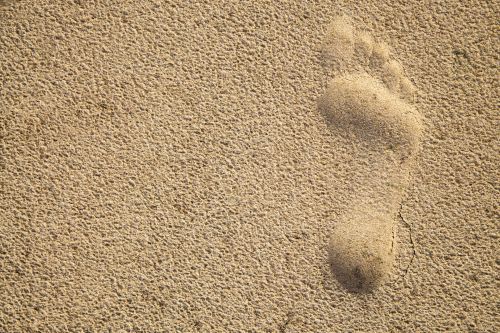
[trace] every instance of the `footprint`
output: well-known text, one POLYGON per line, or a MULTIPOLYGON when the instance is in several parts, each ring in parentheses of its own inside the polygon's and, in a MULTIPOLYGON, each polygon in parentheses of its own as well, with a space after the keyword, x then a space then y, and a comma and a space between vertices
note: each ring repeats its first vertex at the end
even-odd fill
POLYGON ((329 245, 329 252, 332 269, 338 280, 349 290, 361 292, 369 292, 380 286, 390 276, 395 256, 395 225, 403 194, 409 183, 409 176, 419 149, 423 127, 421 115, 410 103, 416 90, 405 75, 403 67, 392 57, 390 49, 386 44, 374 41, 370 34, 354 30, 350 20, 344 16, 333 21, 327 36, 322 55, 324 65, 331 68, 340 63, 357 63, 353 67, 363 69, 355 73, 341 75, 332 79, 318 104, 319 109, 334 133, 346 137, 353 146, 359 163, 364 164, 368 173, 361 183, 359 197, 345 214, 336 221, 329 245))

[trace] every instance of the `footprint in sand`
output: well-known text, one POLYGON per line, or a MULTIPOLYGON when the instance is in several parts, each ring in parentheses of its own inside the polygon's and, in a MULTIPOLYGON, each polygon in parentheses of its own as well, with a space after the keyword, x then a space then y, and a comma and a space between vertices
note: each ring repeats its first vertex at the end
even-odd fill
POLYGON ((349 211, 339 218, 332 233, 329 248, 332 270, 339 281, 351 291, 368 292, 380 286, 389 277, 395 257, 395 226, 403 194, 409 183, 409 175, 419 148, 423 125, 421 116, 410 102, 415 90, 409 79, 405 76, 403 68, 392 56, 387 45, 374 40, 370 34, 355 29, 349 19, 344 16, 333 21, 327 34, 322 50, 323 64, 329 69, 333 70, 347 64, 352 68, 361 68, 358 72, 335 77, 328 85, 326 91, 319 101, 319 108, 333 132, 348 137, 351 143, 356 146, 357 162, 367 165, 369 172, 364 181, 363 189, 349 211))

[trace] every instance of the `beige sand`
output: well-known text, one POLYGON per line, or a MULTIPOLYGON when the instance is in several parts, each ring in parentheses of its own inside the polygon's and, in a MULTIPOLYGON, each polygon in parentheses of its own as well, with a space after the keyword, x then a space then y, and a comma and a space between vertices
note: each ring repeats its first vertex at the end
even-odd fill
POLYGON ((431 5, 418 1, 223 2, 107 1, 0 1, 0 115, 1 119, 0 290, 0 332, 498 332, 498 163, 497 7, 491 2, 450 1, 431 5), (360 293, 345 288, 352 279, 350 262, 366 263, 364 284, 353 286, 371 293, 360 293), (364 104, 359 113, 362 126, 338 120, 346 109, 337 105, 342 92, 351 111, 364 104), (362 245, 382 259, 380 267, 364 257, 332 257, 331 252, 345 254, 362 245), (390 101, 387 113, 362 98, 364 90, 390 101), (371 221, 381 221, 364 243, 354 229, 373 228, 371 221), (321 97, 329 106, 326 113, 321 111, 321 97), (416 123, 399 115, 414 114, 416 123), (355 90, 360 99, 350 97, 355 90))

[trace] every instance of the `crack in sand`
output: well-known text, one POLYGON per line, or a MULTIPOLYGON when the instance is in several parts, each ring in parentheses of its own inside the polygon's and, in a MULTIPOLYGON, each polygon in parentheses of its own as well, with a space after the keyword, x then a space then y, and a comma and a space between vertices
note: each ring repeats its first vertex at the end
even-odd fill
POLYGON ((394 226, 392 232, 391 247, 390 251, 391 253, 394 252, 394 247, 395 235, 395 231, 394 226))
MULTIPOLYGON (((409 263, 405 269, 402 278, 405 278, 414 260, 414 259, 417 255, 413 234, 412 225, 407 222, 404 218, 401 212, 403 208, 403 204, 401 203, 398 211, 398 215, 401 221, 408 227, 409 231, 410 240, 412 247, 412 256, 409 263)), ((401 278, 399 278, 396 282, 400 279, 401 278)))

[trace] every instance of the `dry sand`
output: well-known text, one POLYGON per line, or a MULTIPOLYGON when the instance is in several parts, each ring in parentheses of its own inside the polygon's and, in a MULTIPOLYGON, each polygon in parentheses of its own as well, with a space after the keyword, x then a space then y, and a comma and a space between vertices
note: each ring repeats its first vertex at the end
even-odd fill
POLYGON ((491 1, 450 1, 428 4, 421 1, 215 2, 191 4, 187 1, 2 1, 0 7, 0 115, 1 119, 0 276, 0 332, 495 332, 500 330, 498 311, 498 163, 498 6, 491 1))

